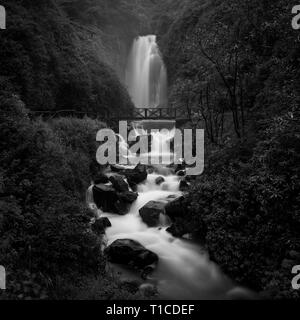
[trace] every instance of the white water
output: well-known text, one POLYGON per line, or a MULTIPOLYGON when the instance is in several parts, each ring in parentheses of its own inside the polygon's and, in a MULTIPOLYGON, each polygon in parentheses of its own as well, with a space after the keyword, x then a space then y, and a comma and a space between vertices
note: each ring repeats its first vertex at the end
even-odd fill
POLYGON ((156 35, 149 35, 147 36, 142 36, 135 39, 131 51, 126 72, 126 83, 128 90, 133 102, 137 108, 141 108, 163 106, 167 105, 167 73, 156 42, 156 35))
POLYGON ((160 175, 156 174, 150 174, 145 184, 140 185, 138 190, 139 196, 137 200, 132 206, 128 215, 121 216, 110 214, 105 214, 111 221, 112 227, 107 229, 108 244, 118 239, 132 239, 139 242, 148 249, 156 253, 159 257, 159 262, 157 268, 151 275, 150 282, 154 282, 157 285, 159 293, 162 298, 175 299, 211 299, 226 298, 226 293, 231 287, 229 281, 225 279, 218 269, 216 265, 210 262, 206 253, 198 246, 187 240, 176 239, 166 231, 166 227, 161 227, 149 228, 142 221, 139 215, 138 210, 149 201, 167 198, 169 195, 180 194, 178 190, 178 177, 174 176, 165 176, 166 181, 158 187, 155 183, 155 179, 160 175))
MULTIPOLYGON (((159 258, 158 265, 147 281, 157 286, 160 298, 171 299, 218 299, 249 298, 253 295, 246 289, 234 286, 232 282, 224 276, 217 266, 209 260, 207 253, 198 245, 190 241, 176 238, 166 231, 168 224, 168 219, 162 219, 161 226, 150 228, 144 223, 139 215, 139 209, 152 200, 163 200, 172 195, 180 195, 179 186, 179 177, 170 173, 168 168, 160 167, 159 174, 149 174, 146 182, 138 186, 139 197, 132 205, 128 214, 122 216, 109 213, 104 213, 97 209, 93 201, 92 186, 87 191, 87 201, 91 210, 97 212, 98 216, 108 217, 112 225, 106 231, 108 245, 118 239, 131 239, 139 242, 148 249, 156 253, 159 258), (159 176, 163 176, 166 181, 160 185, 155 185, 155 179, 159 176)), ((156 36, 138 37, 134 42, 128 65, 127 76, 128 88, 136 107, 151 107, 161 105, 167 101, 167 89, 166 72, 156 42, 156 36)), ((174 134, 172 130, 164 134, 163 132, 152 134, 151 155, 160 156, 167 154, 172 157, 168 143, 174 134)), ((119 142, 122 148, 128 149, 128 145, 120 135, 119 142)), ((153 123, 143 123, 142 127, 146 129, 148 124, 153 129, 153 123)), ((128 275, 128 269, 121 267, 121 272, 128 275)), ((129 159, 136 156, 129 153, 129 159)), ((147 133, 142 131, 136 135, 147 133)))
MULTIPOLYGON (((159 257, 159 262, 155 270, 150 276, 147 282, 153 284, 157 287, 159 293, 159 297, 165 299, 229 299, 234 297, 243 298, 247 298, 251 296, 248 291, 242 288, 235 288, 230 280, 223 275, 215 264, 209 260, 207 253, 198 245, 189 240, 179 239, 174 237, 166 231, 169 219, 162 219, 161 226, 150 228, 144 223, 139 215, 139 209, 152 200, 163 200, 172 195, 180 195, 181 193, 178 188, 179 184, 179 177, 175 175, 170 174, 169 169, 163 167, 159 169, 159 173, 148 174, 147 180, 138 186, 139 197, 132 205, 128 214, 122 216, 109 213, 104 213, 97 209, 93 201, 91 185, 87 194, 87 201, 91 209, 97 211, 102 217, 108 217, 111 222, 112 227, 106 229, 107 245, 118 239, 129 239, 136 240, 148 249, 156 253, 159 257), (166 181, 160 185, 156 185, 155 180, 158 176, 163 176, 166 181)), ((163 137, 155 136, 156 142, 155 153, 159 150, 164 151, 169 137, 163 137)), ((128 276, 128 269, 120 267, 121 272, 128 276)))

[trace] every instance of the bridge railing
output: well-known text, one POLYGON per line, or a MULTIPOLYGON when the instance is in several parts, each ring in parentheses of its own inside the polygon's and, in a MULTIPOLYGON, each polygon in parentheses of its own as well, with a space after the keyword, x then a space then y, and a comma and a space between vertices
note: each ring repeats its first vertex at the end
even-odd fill
MULTIPOLYGON (((190 117, 186 109, 184 108, 135 108, 132 113, 128 112, 128 114, 118 114, 111 112, 107 110, 101 110, 101 112, 81 111, 76 110, 72 109, 52 110, 48 110, 32 111, 31 114, 36 117, 41 116, 49 119, 57 117, 72 116, 83 118, 85 116, 105 121, 114 120, 160 120, 158 119, 167 120, 174 120, 178 119, 184 120, 188 120, 190 117)), ((191 110, 193 115, 194 110, 191 110)))

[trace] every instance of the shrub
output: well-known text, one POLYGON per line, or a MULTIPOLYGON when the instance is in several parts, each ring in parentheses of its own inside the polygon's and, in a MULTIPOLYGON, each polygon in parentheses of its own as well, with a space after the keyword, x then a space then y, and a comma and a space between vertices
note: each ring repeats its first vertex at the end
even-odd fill
POLYGON ((206 243, 212 258, 220 264, 224 271, 240 282, 260 291, 268 291, 277 297, 298 297, 297 292, 293 291, 290 284, 290 277, 291 269, 286 269, 283 264, 283 260, 288 257, 291 250, 300 251, 299 190, 300 137, 297 133, 299 125, 290 115, 285 117, 273 120, 260 141, 254 149, 252 158, 248 163, 244 163, 236 158, 231 159, 229 165, 220 170, 214 172, 212 168, 202 176, 194 186, 187 201, 190 205, 187 215, 188 224, 193 226, 193 231, 205 237, 206 243))

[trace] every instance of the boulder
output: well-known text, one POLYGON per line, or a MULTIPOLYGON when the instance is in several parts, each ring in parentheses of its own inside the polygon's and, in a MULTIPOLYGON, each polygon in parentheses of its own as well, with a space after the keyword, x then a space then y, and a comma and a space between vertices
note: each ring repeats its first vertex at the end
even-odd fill
POLYGON ((185 235, 187 231, 186 228, 184 228, 181 224, 177 223, 173 224, 165 230, 174 236, 175 237, 183 237, 183 235, 185 235))
POLYGON ((97 235, 101 235, 105 233, 105 229, 109 227, 111 227, 111 223, 109 219, 107 217, 103 217, 98 219, 92 224, 92 226, 91 227, 93 232, 97 234, 97 235))
POLYGON ((100 185, 93 186, 93 193, 94 201, 97 207, 103 211, 108 212, 120 214, 126 214, 128 210, 127 203, 126 203, 120 199, 119 195, 115 189, 111 186, 102 184, 98 184, 100 185))
POLYGON ((129 182, 130 187, 132 191, 137 192, 138 188, 138 185, 132 182, 129 182))
POLYGON ((120 165, 116 164, 112 165, 110 165, 110 169, 112 172, 116 172, 118 173, 124 170, 124 167, 120 165))
POLYGON ((185 176, 186 175, 186 171, 184 170, 179 170, 181 171, 176 172, 177 176, 185 176))
POLYGON ((141 183, 147 179, 147 175, 148 175, 147 171, 147 167, 144 165, 139 164, 133 169, 126 169, 121 172, 127 179, 129 185, 134 189, 136 185, 141 183))
POLYGON ((154 227, 159 225, 160 217, 161 214, 165 215, 165 203, 157 201, 150 201, 138 211, 143 221, 144 222, 150 227, 154 227))
POLYGON ((94 182, 94 184, 105 184, 109 182, 109 180, 107 176, 104 174, 100 173, 96 175, 93 180, 94 182))
POLYGON ((104 251, 107 256, 108 260, 113 263, 123 264, 132 266, 139 269, 143 269, 147 266, 157 263, 158 259, 157 255, 151 251, 147 249, 138 242, 130 239, 118 239, 105 249, 104 251))
POLYGON ((127 192, 123 192, 118 194, 119 198, 127 203, 133 203, 138 197, 138 193, 129 191, 125 191, 127 192))
POLYGON ((150 265, 149 265, 144 268, 141 273, 141 278, 145 280, 147 280, 149 275, 155 270, 156 265, 154 264, 150 265))
POLYGON ((165 213, 172 219, 176 217, 183 217, 185 214, 184 197, 182 196, 170 196, 166 199, 169 201, 166 205, 165 208, 165 213))
POLYGON ((117 174, 112 174, 111 176, 110 174, 109 180, 112 184, 115 189, 119 192, 125 192, 129 191, 129 187, 127 183, 121 175, 117 174))
POLYGON ((174 166, 175 172, 176 173, 179 171, 184 171, 186 168, 186 163, 184 159, 183 160, 181 163, 177 164, 174 166))
POLYGON ((155 179, 155 183, 158 185, 162 184, 165 180, 162 176, 160 176, 155 179))

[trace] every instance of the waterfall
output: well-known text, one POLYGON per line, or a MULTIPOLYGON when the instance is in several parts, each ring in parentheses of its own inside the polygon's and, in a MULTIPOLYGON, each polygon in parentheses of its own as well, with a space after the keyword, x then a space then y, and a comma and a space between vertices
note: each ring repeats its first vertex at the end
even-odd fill
POLYGON ((155 35, 150 35, 146 36, 141 36, 135 39, 131 51, 126 72, 126 84, 130 95, 136 107, 141 108, 163 106, 167 105, 167 73, 157 44, 155 35))
MULTIPOLYGON (((106 231, 107 242, 108 246, 117 239, 133 239, 158 255, 159 261, 157 267, 147 278, 143 284, 154 285, 163 299, 231 299, 235 295, 247 296, 249 292, 234 285, 209 258, 208 254, 198 244, 193 241, 182 238, 177 238, 170 234, 167 229, 171 222, 170 218, 163 214, 158 227, 149 227, 143 221, 139 213, 140 209, 150 201, 159 201, 167 202, 169 197, 180 197, 182 193, 179 187, 181 178, 175 174, 175 170, 165 165, 171 163, 175 151, 171 151, 170 144, 175 135, 175 121, 156 121, 146 120, 133 124, 135 137, 151 135, 151 151, 137 155, 143 157, 160 157, 164 160, 161 165, 151 165, 148 169, 148 175, 146 180, 137 186, 138 198, 132 204, 127 215, 121 215, 100 211, 95 204, 93 197, 93 184, 87 191, 87 202, 89 207, 96 215, 109 218, 111 225, 106 231), (160 185, 156 182, 159 177, 164 181, 160 185)), ((167 103, 167 74, 154 35, 136 38, 129 59, 126 77, 129 92, 136 107, 154 107, 161 106, 167 103)), ((129 160, 134 160, 137 156, 136 151, 130 151, 130 146, 122 135, 118 134, 120 149, 127 151, 129 160)), ((126 267, 113 265, 124 278, 133 276, 126 267)))

